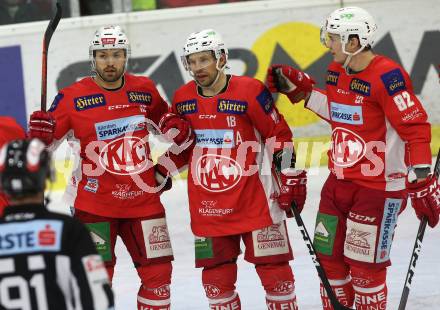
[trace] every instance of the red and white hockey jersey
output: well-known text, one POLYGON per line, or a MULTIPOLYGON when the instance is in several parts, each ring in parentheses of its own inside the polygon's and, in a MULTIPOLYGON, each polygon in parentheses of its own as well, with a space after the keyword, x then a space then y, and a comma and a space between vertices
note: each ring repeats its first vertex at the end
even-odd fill
POLYGON ((326 82, 326 93, 315 89, 312 94, 307 104, 308 108, 330 123, 332 128, 331 149, 328 153, 329 159, 329 169, 339 178, 350 180, 364 186, 388 191, 392 191, 404 189, 408 166, 430 165, 431 161, 430 143, 431 137, 430 125, 427 121, 427 115, 422 105, 415 95, 407 72, 400 66, 385 56, 376 56, 365 70, 359 73, 348 75, 340 64, 334 62, 329 65, 326 82))
POLYGON ((161 116, 167 112, 168 107, 159 94, 153 82, 147 78, 125 74, 125 82, 120 89, 111 91, 101 88, 89 76, 60 91, 49 110, 56 120, 55 145, 66 137, 70 140, 79 141, 80 147, 79 153, 80 161, 73 174, 71 185, 66 191, 73 195, 75 208, 94 214, 110 217, 130 218, 156 214, 164 211, 158 194, 151 192, 156 186, 148 142, 149 126, 157 124, 161 116))
POLYGON ((292 134, 287 124, 274 106, 271 94, 260 81, 247 77, 228 76, 228 83, 224 91, 213 97, 201 97, 193 80, 176 91, 172 104, 173 111, 185 117, 190 123, 196 134, 196 144, 190 155, 188 182, 188 190, 192 230, 195 235, 205 237, 231 235, 250 231, 280 222, 284 217, 284 213, 270 196, 278 189, 271 172, 271 167, 273 152, 287 145, 291 146, 292 134), (269 138, 280 143, 272 147, 268 146, 269 138))

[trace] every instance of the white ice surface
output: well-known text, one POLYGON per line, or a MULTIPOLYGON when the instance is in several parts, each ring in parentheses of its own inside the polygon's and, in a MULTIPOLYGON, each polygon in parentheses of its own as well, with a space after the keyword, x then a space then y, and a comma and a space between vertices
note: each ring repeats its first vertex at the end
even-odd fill
MULTIPOLYGON (((173 279, 171 287, 172 309, 177 310, 207 310, 208 306, 201 283, 201 270, 194 268, 193 236, 190 230, 186 188, 186 181, 175 181, 173 189, 162 196, 162 201, 166 208, 167 218, 175 259, 173 266, 173 279)), ((428 227, 424 238, 421 257, 419 258, 407 306, 407 310, 416 310, 423 309, 427 310, 440 309, 440 226, 433 229, 428 227)), ((412 209, 409 205, 404 213, 400 216, 391 254, 393 264, 388 270, 389 310, 397 309, 419 223, 412 209)), ((295 258, 292 264, 296 280, 296 291, 300 310, 321 310, 320 303, 318 277, 294 219, 288 219, 288 225, 289 233, 294 252, 295 258)), ((116 300, 116 310, 136 310, 136 296, 139 286, 139 281, 131 260, 122 242, 118 239, 116 249, 117 261, 113 284, 116 300)), ((245 261, 240 257, 238 263, 239 267, 237 287, 242 303, 242 310, 265 310, 265 294, 253 266, 245 261)), ((327 175, 326 168, 321 168, 318 175, 313 175, 309 177, 307 202, 302 215, 310 235, 313 235, 313 229, 322 185, 327 175)), ((51 209, 68 213, 68 208, 61 201, 61 193, 52 193, 51 209)))

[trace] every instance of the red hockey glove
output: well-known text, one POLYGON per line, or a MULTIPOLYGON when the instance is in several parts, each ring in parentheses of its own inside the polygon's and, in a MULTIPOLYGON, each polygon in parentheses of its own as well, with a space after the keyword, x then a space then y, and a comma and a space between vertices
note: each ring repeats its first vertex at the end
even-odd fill
POLYGON ((312 91, 315 81, 307 75, 307 74, 287 65, 273 65, 268 69, 267 78, 267 85, 268 89, 272 92, 280 92, 286 95, 290 100, 293 104, 298 102, 308 97, 312 91))
POLYGON ((432 175, 425 180, 421 182, 417 183, 407 183, 407 188, 412 205, 415 211, 418 218, 420 219, 425 215, 428 219, 428 223, 430 227, 435 227, 439 221, 440 209, 440 188, 438 180, 436 176, 432 175))
POLYGON ((185 143, 194 141, 194 133, 188 121, 176 114, 172 113, 167 113, 160 118, 159 127, 162 134, 165 135, 168 140, 171 141, 180 146, 185 143))
POLYGON ((298 211, 301 212, 304 206, 306 198, 307 190, 307 172, 304 170, 299 170, 292 168, 286 168, 281 171, 280 176, 281 185, 280 188, 280 192, 277 198, 278 203, 280 208, 284 210, 289 214, 291 213, 291 206, 293 201, 295 201, 298 211))
POLYGON ((55 120, 49 112, 40 111, 36 111, 31 114, 30 119, 29 126, 29 130, 28 134, 29 138, 37 138, 44 142, 46 145, 50 145, 53 142, 56 124, 55 120))

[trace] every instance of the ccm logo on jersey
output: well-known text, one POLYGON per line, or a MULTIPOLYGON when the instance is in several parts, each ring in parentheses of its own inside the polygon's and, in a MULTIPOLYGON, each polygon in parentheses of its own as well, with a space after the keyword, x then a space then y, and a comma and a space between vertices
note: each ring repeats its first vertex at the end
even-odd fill
POLYGON ((351 82, 350 83, 350 90, 354 92, 358 93, 365 96, 370 96, 371 86, 372 85, 368 82, 361 80, 362 79, 353 78, 351 82))
POLYGON ((106 101, 104 95, 102 94, 95 94, 93 95, 85 96, 74 98, 75 109, 78 111, 82 111, 87 109, 94 108, 106 105, 106 101))
POLYGON ((197 112, 198 110, 197 105, 197 101, 196 99, 192 99, 192 100, 185 101, 176 103, 176 108, 177 112, 181 115, 192 114, 197 112))
POLYGON ((260 105, 263 109, 266 114, 268 114, 272 111, 274 103, 273 98, 271 94, 268 89, 265 88, 256 98, 260 105))
POLYGON ((150 93, 143 92, 129 91, 127 94, 129 102, 132 103, 143 104, 150 105, 152 101, 152 97, 150 93))
POLYGON ((338 82, 339 74, 338 72, 333 72, 335 71, 328 70, 327 73, 326 84, 328 84, 336 86, 338 82))
POLYGON ((223 113, 238 114, 242 114, 246 113, 248 107, 248 103, 244 101, 240 101, 228 99, 218 99, 217 110, 218 112, 223 113))
POLYGON ((381 79, 384 84, 387 91, 390 96, 392 96, 398 92, 402 90, 407 90, 406 85, 404 77, 400 69, 398 68, 381 75, 381 79))

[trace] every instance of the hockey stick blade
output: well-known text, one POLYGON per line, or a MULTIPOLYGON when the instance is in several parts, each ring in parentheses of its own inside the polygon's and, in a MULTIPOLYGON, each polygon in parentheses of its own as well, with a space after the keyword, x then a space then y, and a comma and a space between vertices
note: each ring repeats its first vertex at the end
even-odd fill
MULTIPOLYGON (((422 243, 424 235, 428 220, 425 215, 420 223, 412 253, 410 262, 406 276, 405 282, 400 301, 399 305, 398 310, 405 310, 408 299, 413 277, 414 277, 417 261, 421 253, 422 243)), ((440 175, 440 149, 439 149, 434 168, 434 175, 438 178, 440 175)))
POLYGON ((48 50, 51 38, 57 27, 60 20, 62 16, 62 10, 61 6, 57 1, 56 6, 56 10, 55 14, 50 21, 46 29, 43 40, 42 63, 42 74, 41 97, 41 110, 46 112, 47 102, 47 68, 48 50))
POLYGON ((329 299, 334 310, 353 310, 353 309, 345 306, 340 303, 332 289, 327 276, 323 268, 317 255, 311 239, 308 233, 303 221, 297 208, 295 202, 292 202, 291 209, 293 213, 298 226, 308 249, 313 262, 329 299))

